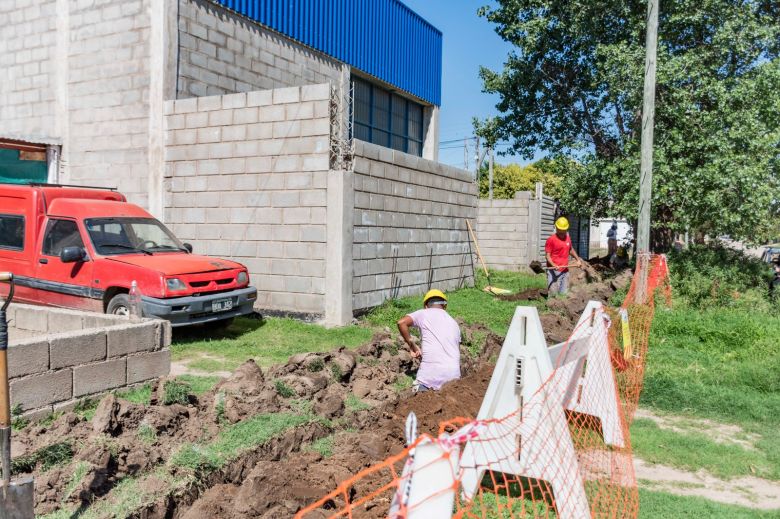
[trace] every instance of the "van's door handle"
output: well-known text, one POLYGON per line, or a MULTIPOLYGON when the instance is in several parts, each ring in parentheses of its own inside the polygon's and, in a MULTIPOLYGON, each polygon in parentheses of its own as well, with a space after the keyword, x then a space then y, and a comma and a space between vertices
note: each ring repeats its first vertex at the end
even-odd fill
POLYGON ((40 264, 48 264, 48 259, 44 258, 40 258, 39 261, 40 264))

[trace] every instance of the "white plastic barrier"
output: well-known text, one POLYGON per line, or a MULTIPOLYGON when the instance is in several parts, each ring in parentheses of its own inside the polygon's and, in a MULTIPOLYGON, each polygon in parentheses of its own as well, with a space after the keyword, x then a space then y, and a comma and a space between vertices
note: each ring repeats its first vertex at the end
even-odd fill
POLYGON ((609 319, 602 304, 595 301, 590 301, 580 318, 574 331, 568 342, 555 345, 549 349, 549 355, 555 372, 553 381, 563 393, 562 404, 568 410, 593 416, 599 418, 605 443, 622 448, 625 443, 618 395, 609 353, 608 335, 609 319))
POLYGON ((475 494, 486 470, 543 480, 550 484, 554 494, 558 516, 562 518, 583 518, 591 515, 573 444, 570 435, 562 403, 564 397, 562 384, 544 384, 554 373, 537 310, 533 307, 517 307, 477 418, 484 423, 478 439, 467 442, 460 461, 462 486, 465 497, 470 500, 475 494))

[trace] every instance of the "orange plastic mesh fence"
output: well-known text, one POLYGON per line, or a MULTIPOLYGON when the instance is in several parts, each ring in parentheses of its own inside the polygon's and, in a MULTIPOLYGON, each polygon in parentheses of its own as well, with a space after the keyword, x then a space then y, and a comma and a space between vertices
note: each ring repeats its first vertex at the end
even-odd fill
POLYGON ((423 435, 401 452, 343 481, 331 492, 297 514, 297 518, 343 517, 354 518, 406 518, 417 507, 446 493, 455 493, 451 517, 494 519, 536 517, 561 517, 636 518, 639 510, 638 495, 632 460, 629 430, 642 388, 648 342, 656 299, 662 296, 669 305, 671 293, 666 257, 659 255, 641 256, 629 290, 620 308, 606 308, 608 318, 597 324, 584 319, 563 347, 563 351, 570 347, 582 326, 591 326, 593 348, 604 348, 602 355, 590 355, 580 369, 591 374, 590 384, 612 390, 582 395, 582 388, 559 382, 569 376, 562 366, 553 366, 553 372, 532 396, 510 415, 494 420, 456 418, 440 424, 440 432, 460 429, 453 435, 441 434, 438 439, 423 435), (421 499, 409 501, 410 481, 415 471, 422 471, 450 456, 458 456, 458 463, 451 471, 451 485, 446 477, 421 499), (613 404, 618 418, 613 429, 593 415, 575 411, 583 398, 590 399, 591 408, 613 404), (441 448, 442 456, 423 465, 413 465, 414 451, 431 441, 441 448), (467 482, 469 472, 477 474, 476 485, 469 487, 467 482), (480 463, 480 459, 490 459, 490 467, 480 463), (472 456, 463 455, 470 448, 472 456))

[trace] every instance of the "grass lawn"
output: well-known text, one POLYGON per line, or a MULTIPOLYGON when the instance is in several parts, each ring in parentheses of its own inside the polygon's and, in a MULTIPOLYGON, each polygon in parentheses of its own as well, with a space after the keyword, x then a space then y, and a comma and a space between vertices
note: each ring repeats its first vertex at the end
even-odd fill
MULTIPOLYGON (((209 331, 199 328, 176 330, 171 348, 173 361, 184 361, 190 369, 203 372, 230 371, 248 359, 253 359, 263 367, 286 362, 294 354, 307 352, 328 351, 341 346, 356 347, 369 341, 373 333, 388 327, 395 330, 395 323, 400 317, 421 307, 421 297, 416 296, 391 301, 373 311, 363 318, 360 324, 330 329, 326 329, 318 325, 285 318, 268 318, 261 321, 248 319, 237 319, 227 330, 219 332, 209 331)), ((505 333, 517 303, 502 301, 478 288, 465 288, 449 293, 449 311, 455 318, 461 318, 468 323, 483 323, 499 334, 505 333)), ((543 276, 503 272, 495 272, 490 274, 493 285, 516 292, 531 288, 542 288, 546 285, 543 276)), ((485 279, 483 275, 476 280, 479 287, 485 286, 485 279)))
POLYGON ((672 495, 667 493, 639 489, 640 500, 639 519, 669 519, 692 518, 725 519, 780 519, 780 511, 773 510, 767 511, 757 510, 714 502, 703 498, 672 495))
POLYGON ((715 308, 697 311, 678 304, 672 309, 659 309, 652 327, 645 384, 640 403, 644 407, 675 414, 715 420, 723 423, 739 425, 743 430, 759 437, 754 443, 755 451, 749 451, 737 446, 715 445, 695 432, 684 434, 653 430, 654 425, 640 420, 634 428, 636 453, 657 462, 685 468, 696 464, 722 476, 757 475, 776 480, 780 478, 780 349, 776 346, 780 332, 780 316, 741 309, 715 308))

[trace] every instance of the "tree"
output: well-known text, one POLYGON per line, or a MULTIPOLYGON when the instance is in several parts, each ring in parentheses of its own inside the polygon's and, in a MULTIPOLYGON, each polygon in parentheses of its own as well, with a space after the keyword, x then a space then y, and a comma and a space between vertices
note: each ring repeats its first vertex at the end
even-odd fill
MULTIPOLYGON (((535 163, 524 166, 514 163, 506 165, 495 164, 494 169, 493 194, 495 199, 512 199, 517 191, 529 191, 534 192, 536 183, 541 181, 545 194, 554 198, 559 198, 561 194, 561 172, 553 160, 544 159, 535 163)), ((483 165, 480 175, 479 185, 481 198, 487 198, 489 193, 489 179, 487 167, 483 165)))
MULTIPOLYGON (((767 236, 780 209, 780 3, 770 0, 671 0, 661 5, 660 14, 657 81, 652 245, 656 250, 669 248, 673 234, 687 230, 757 240, 767 236)), ((499 0, 496 7, 482 7, 480 14, 496 25, 496 33, 515 46, 500 73, 481 68, 485 92, 499 94, 499 115, 477 128, 486 139, 509 139, 511 152, 530 157, 538 149, 576 159, 580 164, 564 176, 562 202, 569 210, 590 212, 597 217, 624 217, 635 221, 638 211, 639 146, 643 83, 645 3, 637 0, 499 0)))

